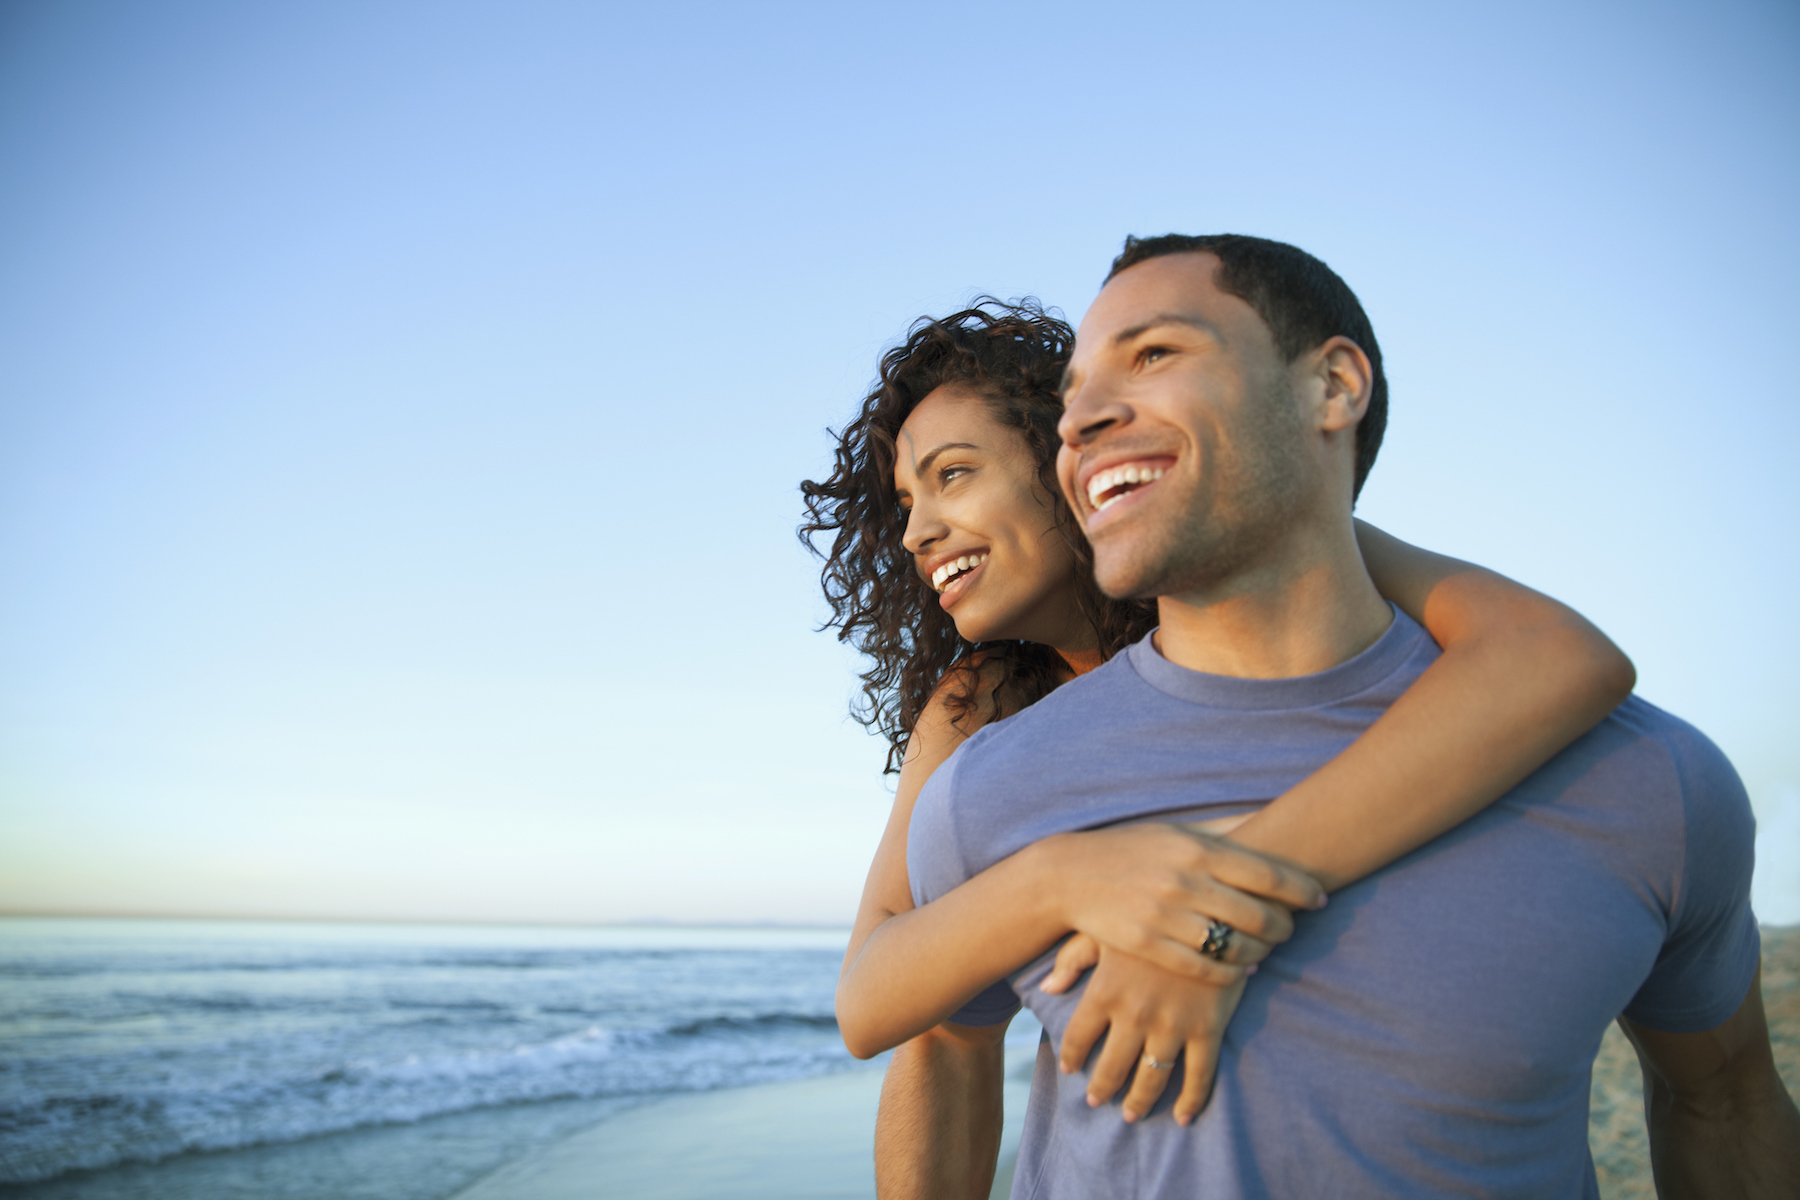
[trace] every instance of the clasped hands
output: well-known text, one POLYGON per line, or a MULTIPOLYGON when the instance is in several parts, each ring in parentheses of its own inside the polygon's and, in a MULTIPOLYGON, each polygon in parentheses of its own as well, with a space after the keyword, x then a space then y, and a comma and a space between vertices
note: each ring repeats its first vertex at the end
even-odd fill
POLYGON ((1244 818, 1200 825, 1150 823, 1065 835, 1049 840, 1068 925, 1077 931, 1063 946, 1039 989, 1056 995, 1073 986, 1084 972, 1094 971, 1059 1045, 1059 1067, 1065 1074, 1080 1071, 1103 1034, 1107 1040, 1089 1074, 1088 1103, 1105 1104, 1130 1080, 1122 1108, 1128 1123, 1147 1114, 1166 1089, 1173 1072, 1163 1066, 1185 1053, 1184 1079, 1174 1107, 1175 1120, 1186 1126, 1202 1111, 1209 1099, 1222 1037, 1255 964, 1293 933, 1292 911, 1317 908, 1326 901, 1321 886, 1298 868, 1238 846, 1221 836, 1244 818), (1198 952, 1213 920, 1229 923, 1235 932, 1221 961, 1198 952))

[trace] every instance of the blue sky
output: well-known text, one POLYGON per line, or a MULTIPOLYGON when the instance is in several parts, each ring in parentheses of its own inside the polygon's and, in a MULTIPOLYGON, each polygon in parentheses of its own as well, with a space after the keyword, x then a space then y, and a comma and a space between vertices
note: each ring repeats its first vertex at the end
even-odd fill
POLYGON ((1800 638, 1792 618, 1800 588, 1800 389, 1787 352, 1800 321, 1800 15, 1786 4, 910 6, 63 2, 0 9, 0 909, 500 919, 847 920, 887 805, 879 745, 843 718, 856 663, 820 633, 815 568, 794 542, 798 480, 826 469, 829 440, 906 324, 982 293, 1039 296, 1078 318, 1125 233, 1234 230, 1284 238, 1322 255, 1358 289, 1382 338, 1393 387, 1393 424, 1362 513, 1401 536, 1491 565, 1579 606, 1634 655, 1644 696, 1700 724, 1738 763, 1767 829, 1758 889, 1767 916, 1800 921, 1800 638))

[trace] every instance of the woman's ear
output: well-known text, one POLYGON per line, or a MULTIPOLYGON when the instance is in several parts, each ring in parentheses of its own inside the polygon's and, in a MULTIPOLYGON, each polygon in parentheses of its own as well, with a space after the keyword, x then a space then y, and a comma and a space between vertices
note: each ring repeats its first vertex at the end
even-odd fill
POLYGON ((1313 352, 1325 384, 1321 429, 1325 431, 1341 431, 1355 426, 1365 413, 1370 400, 1373 382, 1372 365, 1362 348, 1349 338, 1339 335, 1329 339, 1313 352))

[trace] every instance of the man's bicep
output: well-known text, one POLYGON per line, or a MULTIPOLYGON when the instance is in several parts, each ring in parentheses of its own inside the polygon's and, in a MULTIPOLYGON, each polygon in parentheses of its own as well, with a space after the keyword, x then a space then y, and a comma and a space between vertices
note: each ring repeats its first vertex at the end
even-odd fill
POLYGON ((1672 1032, 1659 1030, 1621 1015, 1620 1026, 1635 1046, 1642 1064, 1678 1095, 1687 1098, 1728 1097, 1746 1090, 1765 1088, 1771 1078, 1777 1080, 1762 1001, 1759 967, 1739 1008, 1721 1024, 1701 1032, 1672 1032))

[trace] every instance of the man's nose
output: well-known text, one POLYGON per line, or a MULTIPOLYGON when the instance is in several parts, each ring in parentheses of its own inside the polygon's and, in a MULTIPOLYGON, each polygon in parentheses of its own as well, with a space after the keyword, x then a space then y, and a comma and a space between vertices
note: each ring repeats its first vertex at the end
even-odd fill
POLYGON ((1091 377, 1069 399, 1058 424, 1058 433, 1065 445, 1071 448, 1079 448, 1110 427, 1129 423, 1133 415, 1131 409, 1105 381, 1091 377))

